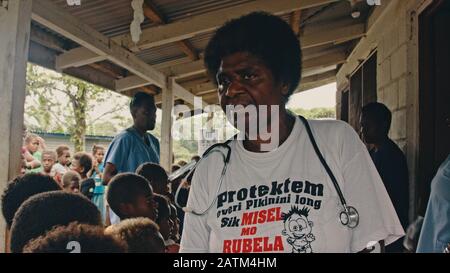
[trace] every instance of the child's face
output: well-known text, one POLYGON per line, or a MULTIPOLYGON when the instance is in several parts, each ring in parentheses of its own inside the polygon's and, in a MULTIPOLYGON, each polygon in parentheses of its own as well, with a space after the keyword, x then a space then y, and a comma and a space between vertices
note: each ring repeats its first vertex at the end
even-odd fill
POLYGON ((50 172, 52 167, 55 163, 55 160, 51 155, 45 154, 43 156, 42 154, 42 159, 43 167, 44 171, 48 173, 50 172))
POLYGON ((104 155, 104 150, 102 149, 98 149, 95 154, 94 156, 98 163, 101 163, 103 161, 104 155))
POLYGON ((71 170, 72 170, 80 174, 81 175, 83 174, 84 170, 84 168, 80 166, 79 160, 73 159, 72 161, 71 168, 70 166, 71 170))
POLYGON ((173 236, 173 228, 174 224, 170 217, 165 217, 159 220, 157 224, 158 224, 160 228, 160 232, 164 239, 165 240, 171 239, 170 238, 172 234, 173 236))
POLYGON ((136 197, 135 202, 132 204, 131 209, 128 214, 129 218, 142 217, 146 217, 154 221, 156 221, 158 211, 157 210, 157 204, 154 200, 153 198, 153 194, 150 192, 146 194, 142 194, 136 197))
POLYGON ((66 166, 67 166, 70 161, 70 156, 71 158, 70 152, 69 150, 65 150, 65 152, 64 150, 62 156, 58 158, 58 161, 61 165, 66 166))
POLYGON ((65 191, 75 193, 79 193, 80 190, 80 186, 79 179, 75 177, 76 178, 73 178, 69 185, 69 186, 64 189, 65 191))
POLYGON ((32 139, 29 143, 28 142, 26 146, 28 151, 33 154, 34 153, 38 151, 39 147, 40 144, 38 139, 36 138, 32 139))
MULTIPOLYGON (((177 216, 176 212, 174 213, 171 213, 170 218, 173 224, 172 232, 172 236, 177 236, 179 235, 179 231, 180 221, 178 217, 177 216)), ((170 211, 172 212, 172 210, 170 211)))

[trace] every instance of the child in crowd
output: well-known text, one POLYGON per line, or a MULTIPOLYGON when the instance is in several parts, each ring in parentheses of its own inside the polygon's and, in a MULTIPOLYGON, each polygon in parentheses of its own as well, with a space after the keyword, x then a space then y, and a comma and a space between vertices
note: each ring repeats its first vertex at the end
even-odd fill
POLYGON ((71 156, 69 147, 66 145, 61 145, 56 148, 57 157, 57 162, 53 167, 51 172, 56 181, 61 184, 61 179, 64 174, 71 169, 69 168, 70 162, 70 158, 71 156))
POLYGON ((63 175, 62 180, 63 190, 67 192, 75 193, 79 193, 80 191, 80 183, 82 179, 79 173, 75 171, 68 171, 63 175))
POLYGON ((178 215, 177 210, 175 205, 171 203, 170 206, 170 218, 173 223, 172 233, 170 239, 172 239, 174 242, 179 243, 180 241, 180 220, 178 217, 178 215))
POLYGON ((103 185, 102 181, 104 166, 103 160, 105 152, 105 147, 98 145, 94 145, 92 149, 93 159, 93 167, 90 175, 87 175, 95 180, 95 186, 93 194, 92 201, 97 207, 101 211, 103 221, 106 222, 106 205, 104 201, 105 186, 103 185))
POLYGON ((3 216, 7 225, 7 228, 10 228, 12 224, 13 218, 16 212, 22 204, 24 202, 30 197, 40 193, 52 191, 57 191, 62 189, 59 184, 50 177, 45 175, 34 173, 30 173, 23 176, 18 176, 13 180, 7 183, 6 187, 1 197, 1 205, 3 216))
POLYGON ((69 193, 61 191, 53 191, 34 195, 22 204, 14 216, 11 229, 11 251, 14 253, 19 253, 23 251, 23 247, 31 240, 43 235, 57 226, 63 226, 75 221, 86 224, 102 226, 101 218, 100 214, 95 205, 82 195, 69 193))
POLYGON ((41 155, 41 151, 40 153, 39 148, 41 144, 40 138, 38 135, 32 134, 28 134, 25 138, 25 145, 24 147, 26 152, 27 152, 33 156, 34 160, 32 161, 26 161, 25 166, 26 169, 26 173, 40 173, 42 170, 41 155))
POLYGON ((156 202, 154 200, 154 195, 153 190, 149 182, 142 176, 131 173, 124 173, 116 175, 112 178, 108 186, 107 193, 107 202, 112 210, 120 219, 124 219, 140 217, 146 217, 154 221, 156 220, 158 211, 156 202))
POLYGON ((144 217, 138 217, 124 220, 117 224, 110 226, 105 229, 105 234, 112 235, 128 244, 128 253, 165 253, 165 248, 164 239, 160 233, 158 225, 154 221, 144 217))
POLYGON ((140 175, 147 179, 150 183, 153 189, 156 194, 166 195, 169 191, 168 184, 168 176, 166 172, 160 165, 152 163, 144 163, 137 168, 136 174, 140 175))
POLYGON ((43 235, 30 241, 23 249, 23 253, 125 253, 127 249, 125 242, 123 242, 110 235, 104 234, 104 230, 102 227, 73 222, 66 226, 59 226, 43 235))
POLYGON ((53 166, 56 162, 57 158, 56 152, 47 150, 46 149, 43 153, 42 151, 42 172, 40 173, 47 175, 52 176, 52 172, 51 171, 53 166))
POLYGON ((85 196, 91 201, 94 193, 95 184, 95 180, 92 178, 88 178, 88 174, 92 168, 93 161, 90 155, 84 152, 77 152, 73 157, 71 166, 71 170, 77 172, 81 177, 80 189, 81 193, 85 196))
POLYGON ((165 240, 166 252, 171 253, 178 253, 179 249, 179 245, 175 241, 171 239, 173 232, 174 227, 174 223, 170 216, 170 204, 169 199, 159 194, 155 194, 154 198, 158 205, 158 216, 156 222, 159 226, 161 234, 165 240))

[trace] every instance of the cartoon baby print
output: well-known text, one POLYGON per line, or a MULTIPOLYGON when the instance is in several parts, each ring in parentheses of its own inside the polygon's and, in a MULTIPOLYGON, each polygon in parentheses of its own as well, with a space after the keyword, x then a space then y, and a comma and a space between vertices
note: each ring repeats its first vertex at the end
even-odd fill
POLYGON ((315 241, 315 237, 312 233, 313 222, 308 220, 308 215, 310 210, 304 207, 300 210, 297 206, 293 206, 287 214, 283 214, 284 225, 284 229, 282 232, 283 235, 287 236, 287 241, 292 247, 292 253, 312 253, 311 242, 315 241))

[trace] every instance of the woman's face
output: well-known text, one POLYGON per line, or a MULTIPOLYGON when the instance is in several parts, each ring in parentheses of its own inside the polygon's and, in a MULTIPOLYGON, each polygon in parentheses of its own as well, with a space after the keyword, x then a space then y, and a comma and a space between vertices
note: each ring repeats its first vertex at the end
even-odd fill
POLYGON ((104 155, 104 149, 98 149, 95 154, 96 155, 94 155, 98 163, 101 163, 103 161, 104 155))
POLYGON ((78 178, 74 178, 71 182, 69 186, 66 190, 73 193, 79 193, 80 191, 80 183, 78 178))
POLYGON ((169 216, 163 218, 158 221, 158 225, 160 229, 161 230, 159 230, 164 239, 164 240, 168 240, 172 236, 174 223, 173 222, 170 218, 169 216))
POLYGON ((80 174, 82 174, 84 170, 84 168, 80 166, 79 160, 73 159, 72 161, 71 168, 70 166, 71 170, 72 170, 80 174))
POLYGON ((38 139, 36 138, 32 139, 27 145, 27 148, 30 153, 32 154, 38 151, 39 147, 40 144, 38 139))
POLYGON ((68 150, 64 150, 62 156, 58 158, 58 161, 61 165, 66 166, 69 164, 70 160, 70 151, 68 150))
MULTIPOLYGON (((275 105, 284 108, 284 97, 288 92, 288 87, 276 81, 272 72, 266 64, 259 58, 247 52, 238 52, 227 56, 223 58, 216 77, 218 88, 220 104, 225 113, 228 106, 235 106, 240 105, 245 107, 249 106, 255 108, 259 111, 260 106, 267 105, 270 121, 270 107, 275 105)), ((246 128, 248 128, 249 118, 246 114, 245 122, 246 128)))

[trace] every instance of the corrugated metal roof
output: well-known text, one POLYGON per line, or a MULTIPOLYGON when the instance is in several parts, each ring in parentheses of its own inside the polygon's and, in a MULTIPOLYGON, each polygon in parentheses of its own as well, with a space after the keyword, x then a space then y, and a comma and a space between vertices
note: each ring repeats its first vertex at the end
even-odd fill
MULTIPOLYGON (((50 0, 55 4, 72 14, 82 21, 105 35, 109 37, 129 33, 129 26, 133 18, 133 11, 131 7, 131 0, 81 0, 81 6, 68 6, 66 0, 50 0)), ((151 0, 152 4, 168 23, 188 18, 194 16, 246 3, 252 2, 255 0, 151 0)), ((333 22, 342 23, 344 19, 354 23, 359 21, 364 22, 369 14, 370 7, 363 1, 359 4, 361 11, 361 18, 356 20, 352 21, 350 14, 350 6, 348 1, 341 1, 336 3, 308 9, 301 12, 301 20, 302 30, 307 34, 316 31, 315 26, 320 25, 333 26, 333 22)), ((147 63, 154 65, 181 59, 185 59, 186 56, 175 42, 142 51, 137 53, 137 56, 147 63)), ((338 45, 331 44, 311 49, 304 50, 304 54, 311 57, 334 49, 339 50, 343 50, 351 48, 353 43, 349 42, 338 45)), ((208 42, 213 34, 213 32, 208 32, 196 36, 188 40, 198 53, 203 52, 208 42)), ((69 48, 73 48, 74 43, 50 30, 46 30, 70 45, 69 48)), ((156 25, 147 19, 140 27, 148 28, 156 25)), ((280 17, 287 22, 291 21, 290 14, 285 14, 280 17)))

